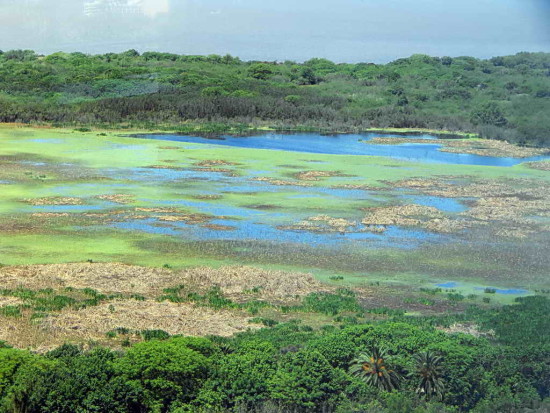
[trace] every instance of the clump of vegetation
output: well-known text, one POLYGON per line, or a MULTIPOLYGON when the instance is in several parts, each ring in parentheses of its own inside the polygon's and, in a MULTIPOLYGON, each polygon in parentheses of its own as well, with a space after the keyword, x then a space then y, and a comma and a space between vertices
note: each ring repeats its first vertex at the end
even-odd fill
POLYGON ((107 296, 89 288, 79 289, 68 287, 64 290, 65 294, 60 294, 53 289, 49 288, 37 290, 33 290, 26 288, 20 287, 16 289, 4 289, 0 290, 0 296, 11 297, 21 300, 21 304, 11 306, 7 306, 8 310, 4 310, 0 307, 0 311, 4 311, 13 314, 13 316, 21 316, 21 310, 31 309, 34 313, 31 317, 38 318, 43 316, 51 312, 57 312, 69 307, 75 309, 80 309, 92 306, 96 306, 109 299, 118 297, 115 295, 107 296), (17 311, 11 307, 17 308, 17 311))

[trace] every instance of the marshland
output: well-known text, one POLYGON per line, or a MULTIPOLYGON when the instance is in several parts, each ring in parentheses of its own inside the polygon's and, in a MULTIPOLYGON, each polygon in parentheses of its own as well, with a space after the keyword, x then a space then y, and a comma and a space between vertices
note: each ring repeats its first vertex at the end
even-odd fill
POLYGON ((74 82, 72 86, 32 85, 25 71, 0 99, 0 168, 0 362, 0 411, 251 411, 350 411, 421 412, 488 411, 525 408, 544 409, 548 404, 548 307, 550 256, 550 154, 544 122, 531 126, 548 102, 537 94, 549 83, 542 77, 548 54, 508 56, 502 61, 458 58, 453 62, 417 55, 403 61, 366 69, 358 65, 338 65, 319 59, 301 65, 242 62, 238 59, 126 53, 110 56, 59 54, 39 57, 28 51, 12 51, 0 58, 0 73, 14 67, 49 71, 74 82), (430 67, 442 76, 465 70, 465 64, 474 65, 474 76, 490 81, 489 91, 473 88, 466 107, 445 94, 447 82, 432 96, 412 104, 419 68, 430 67), (150 82, 127 78, 131 66, 138 72, 163 73, 164 90, 128 97, 119 90, 150 82), (121 78, 106 85, 100 80, 76 82, 86 64, 109 77, 105 67, 117 67, 121 78), (419 384, 417 370, 427 363, 436 364, 438 389, 419 384), (396 373, 380 382, 367 375, 371 358, 396 373), (515 96, 503 82, 524 78, 533 96, 515 96), (501 110, 484 101, 498 92, 512 103, 501 110), (534 68, 527 74, 515 67, 526 58, 534 68), (536 109, 526 113, 516 107, 520 99, 536 109), (78 384, 71 383, 72 372, 86 370, 78 384), (205 79, 185 85, 190 72, 205 79), (73 397, 64 389, 76 386, 82 393, 73 397), (500 363, 512 364, 513 381, 500 363), (434 115, 432 100, 445 101, 434 115), (363 101, 378 95, 380 106, 363 101), (412 107, 403 104, 403 94, 409 94, 412 107), (96 387, 113 388, 112 395, 98 391, 96 387), (274 101, 282 112, 268 112, 274 101), (45 92, 59 87, 56 98, 45 92))

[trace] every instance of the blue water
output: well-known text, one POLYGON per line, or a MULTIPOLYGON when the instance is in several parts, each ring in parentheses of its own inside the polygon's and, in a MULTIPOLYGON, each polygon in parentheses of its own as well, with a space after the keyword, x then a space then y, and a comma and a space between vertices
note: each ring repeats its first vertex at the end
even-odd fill
POLYGON ((465 211, 468 209, 466 206, 457 200, 452 198, 447 198, 434 196, 418 195, 405 195, 400 197, 410 203, 426 206, 433 207, 445 212, 458 213, 465 211))
POLYGON ((29 140, 29 142, 38 143, 42 143, 57 144, 64 143, 64 141, 63 139, 55 138, 35 138, 37 139, 33 139, 29 140))
POLYGON ((249 219, 238 220, 228 219, 214 219, 209 223, 229 226, 231 230, 218 230, 196 225, 191 225, 184 222, 164 222, 153 218, 137 220, 114 222, 111 226, 120 229, 164 235, 179 236, 187 240, 209 240, 242 241, 251 240, 288 243, 297 243, 312 246, 335 247, 349 247, 353 246, 384 247, 390 246, 405 249, 413 249, 426 242, 437 242, 441 236, 418 230, 409 230, 390 226, 384 234, 378 234, 366 232, 353 232, 342 235, 338 233, 321 233, 306 231, 280 229, 273 225, 249 219))
POLYGON ((485 288, 489 288, 494 289, 497 294, 512 295, 517 295, 524 294, 528 293, 528 291, 523 289, 502 289, 490 287, 476 287, 476 290, 485 290, 485 288))
MULTIPOLYGON (((475 287, 475 290, 483 291, 487 288, 494 289, 496 294, 513 295, 519 295, 526 294, 530 291, 523 289, 502 289, 491 287, 475 287)), ((446 288, 456 288, 460 286, 458 282, 448 282, 436 284, 437 287, 446 288)))
POLYGON ((224 135, 219 138, 213 139, 196 136, 170 135, 139 135, 138 138, 184 142, 247 148, 279 150, 299 152, 344 155, 365 155, 389 157, 394 159, 418 162, 494 166, 512 166, 524 162, 535 161, 550 158, 543 156, 524 158, 507 158, 443 152, 439 151, 442 145, 437 143, 434 136, 429 135, 413 136, 417 139, 422 138, 426 139, 428 143, 408 143, 397 145, 389 145, 367 144, 363 142, 379 136, 381 134, 346 134, 322 135, 315 133, 286 134, 278 133, 266 133, 244 137, 240 137, 224 135))
POLYGON ((454 288, 458 286, 458 283, 456 282, 448 282, 444 283, 436 284, 437 287, 446 288, 454 288))

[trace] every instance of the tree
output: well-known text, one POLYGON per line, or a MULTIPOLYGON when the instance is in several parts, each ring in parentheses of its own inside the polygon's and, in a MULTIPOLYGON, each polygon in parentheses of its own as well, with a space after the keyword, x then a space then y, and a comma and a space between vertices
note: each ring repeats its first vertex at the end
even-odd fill
POLYGON ((256 79, 262 80, 266 80, 274 73, 271 65, 264 63, 256 63, 251 65, 248 69, 248 74, 252 77, 256 79))
POLYGON ((429 351, 414 354, 415 370, 409 374, 412 377, 419 377, 420 381, 417 386, 416 393, 428 400, 434 397, 440 400, 442 399, 444 390, 444 385, 442 377, 442 357, 429 351))
POLYGON ((166 411, 173 402, 184 403, 192 401, 196 395, 202 383, 206 378, 210 363, 208 358, 212 353, 214 348, 210 340, 199 338, 175 338, 165 341, 151 341, 139 343, 134 346, 121 358, 114 363, 115 372, 125 380, 127 386, 142 394, 142 403, 148 409, 155 411, 166 411))
POLYGON ((484 125, 505 126, 508 122, 499 108, 495 103, 490 102, 490 103, 485 104, 480 107, 472 113, 471 118, 472 123, 476 125, 484 125))
POLYGON ((453 63, 453 59, 452 58, 448 56, 445 56, 441 58, 441 61, 442 65, 449 66, 453 63))
POLYGON ((397 389, 399 385, 400 376, 386 364, 388 357, 388 353, 384 350, 376 347, 375 346, 370 354, 364 353, 360 353, 358 357, 353 361, 349 372, 360 377, 368 384, 383 390, 390 391, 397 389))
POLYGON ((314 84, 318 83, 318 79, 319 80, 315 74, 314 70, 310 67, 306 67, 308 66, 302 68, 301 75, 302 80, 304 84, 314 85, 314 84))
POLYGON ((278 367, 269 382, 269 386, 271 399, 290 409, 295 409, 301 411, 308 409, 320 410, 336 403, 344 389, 345 378, 342 371, 331 367, 327 360, 319 352, 312 350, 302 350, 295 353, 287 353, 280 361, 278 367))

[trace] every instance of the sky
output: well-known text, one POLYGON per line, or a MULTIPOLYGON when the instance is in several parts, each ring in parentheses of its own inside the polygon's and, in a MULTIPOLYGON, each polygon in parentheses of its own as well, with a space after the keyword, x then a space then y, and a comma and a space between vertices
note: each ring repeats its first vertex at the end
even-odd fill
POLYGON ((154 50, 182 54, 230 54, 246 60, 282 61, 287 60, 303 61, 313 57, 322 57, 338 62, 368 62, 383 63, 418 53, 440 56, 471 56, 483 58, 526 51, 550 51, 550 0, 0 0, 0 50, 31 49, 44 54, 60 51, 94 53, 118 52, 134 48, 141 52, 154 50))

